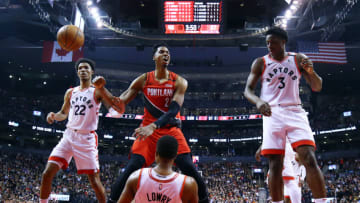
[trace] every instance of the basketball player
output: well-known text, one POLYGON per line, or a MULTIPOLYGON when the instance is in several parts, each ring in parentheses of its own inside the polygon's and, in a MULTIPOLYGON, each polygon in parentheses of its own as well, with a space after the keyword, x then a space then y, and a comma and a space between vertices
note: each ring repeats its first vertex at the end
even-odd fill
MULTIPOLYGON (((284 184, 284 197, 285 203, 301 203, 301 189, 302 183, 301 185, 300 179, 301 173, 303 173, 304 172, 299 170, 301 170, 300 164, 296 161, 296 154, 293 150, 291 145, 287 138, 286 140, 285 153, 283 162, 282 177, 284 184)), ((260 146, 256 153, 255 157, 257 161, 260 161, 261 146, 260 146)), ((270 169, 268 172, 267 180, 267 184, 268 184, 268 180, 270 169)), ((303 182, 305 176, 301 177, 303 182)))
MULTIPOLYGON (((48 113, 47 117, 47 121, 50 125, 55 121, 62 121, 68 118, 67 127, 61 140, 52 151, 45 169, 42 176, 40 191, 40 203, 47 203, 51 190, 52 180, 60 168, 66 169, 74 156, 78 174, 87 174, 90 183, 95 192, 98 201, 104 203, 106 200, 105 190, 100 180, 98 154, 98 137, 95 131, 98 125, 98 114, 102 101, 107 107, 113 105, 115 109, 120 109, 112 104, 104 100, 102 94, 91 85, 91 80, 95 67, 95 62, 89 59, 83 58, 77 61, 75 66, 80 82, 80 86, 68 89, 65 94, 63 106, 60 111, 56 113, 52 112, 48 113)), ((123 111, 118 112, 122 113, 123 111)))
MULTIPOLYGON (((304 166, 300 161, 297 153, 295 153, 295 159, 296 160, 292 161, 293 165, 293 167, 295 175, 295 180, 297 184, 298 187, 295 187, 294 185, 293 189, 295 189, 297 194, 300 194, 300 202, 302 198, 301 195, 302 188, 305 180, 306 174, 306 170, 304 166)), ((285 201, 286 203, 286 199, 285 197, 285 201)), ((288 202, 290 202, 289 200, 288 202)))
POLYGON ((274 202, 283 202, 283 190, 278 188, 283 188, 283 182, 281 177, 283 162, 283 157, 285 150, 286 137, 288 138, 293 148, 298 154, 300 160, 304 165, 308 174, 307 181, 314 197, 316 202, 325 202, 326 191, 325 191, 324 178, 317 164, 315 156, 315 143, 306 113, 302 108, 299 93, 299 89, 300 77, 303 76, 313 91, 320 91, 322 87, 322 79, 314 70, 312 62, 303 54, 286 52, 285 45, 288 39, 287 32, 281 28, 275 27, 270 29, 266 33, 266 41, 269 52, 269 54, 256 59, 253 63, 248 78, 244 93, 246 98, 255 105, 263 115, 263 139, 261 153, 269 159, 269 167, 270 171, 269 180, 269 185, 271 197, 274 202), (260 98, 255 93, 256 85, 260 77, 262 86, 260 98))
POLYGON ((153 168, 143 168, 132 173, 128 179, 124 190, 122 193, 118 203, 130 203, 134 198, 136 202, 171 202, 178 203, 182 202, 187 203, 198 203, 198 188, 195 180, 191 177, 174 172, 172 168, 175 159, 177 155, 178 145, 177 140, 172 136, 164 135, 157 141, 155 158, 157 165, 153 168))
MULTIPOLYGON (((199 187, 199 202, 208 202, 207 191, 205 184, 200 175, 196 170, 190 155, 190 149, 184 136, 180 128, 180 109, 184 101, 184 97, 187 87, 187 81, 182 77, 168 70, 167 68, 170 62, 170 53, 166 44, 158 44, 153 47, 153 59, 155 62, 155 71, 144 73, 133 81, 128 89, 120 95, 120 99, 118 103, 128 104, 141 91, 144 96, 144 118, 139 128, 135 129, 136 138, 131 150, 131 156, 124 172, 118 178, 112 188, 109 202, 115 202, 118 200, 127 180, 131 173, 143 167, 149 166, 155 161, 155 154, 156 144, 159 138, 165 135, 170 135, 177 139, 179 145, 178 150, 178 155, 174 162, 179 169, 186 175, 193 177, 196 181, 199 187)), ((105 80, 102 78, 98 80, 105 84, 105 80)), ((107 100, 116 100, 113 96, 107 100)))

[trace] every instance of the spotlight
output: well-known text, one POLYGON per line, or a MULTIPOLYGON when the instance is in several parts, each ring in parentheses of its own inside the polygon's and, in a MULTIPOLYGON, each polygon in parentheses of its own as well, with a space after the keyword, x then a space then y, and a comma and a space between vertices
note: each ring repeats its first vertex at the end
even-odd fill
POLYGON ((287 10, 285 14, 285 16, 288 20, 292 15, 291 10, 287 10))

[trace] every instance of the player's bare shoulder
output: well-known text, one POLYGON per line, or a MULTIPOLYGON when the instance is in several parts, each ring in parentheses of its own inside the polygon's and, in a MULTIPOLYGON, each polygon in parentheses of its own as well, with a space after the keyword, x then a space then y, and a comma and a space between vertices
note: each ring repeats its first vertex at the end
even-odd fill
POLYGON ((194 178, 190 177, 191 176, 186 176, 186 178, 183 191, 183 195, 182 200, 186 202, 198 202, 198 186, 194 178))
POLYGON ((133 88, 139 90, 143 88, 146 82, 148 73, 144 73, 142 74, 136 78, 134 80, 130 86, 130 88, 133 88))
POLYGON ((140 178, 141 170, 142 170, 144 169, 139 169, 135 171, 129 176, 128 181, 131 185, 131 183, 136 183, 137 186, 138 180, 140 178))
POLYGON ((253 62, 251 67, 251 71, 254 73, 258 73, 256 74, 260 73, 260 75, 265 67, 265 62, 263 57, 260 57, 256 58, 253 62))
POLYGON ((130 175, 130 177, 135 178, 135 177, 139 177, 141 170, 142 170, 144 169, 139 169, 135 171, 130 175))
POLYGON ((196 180, 192 177, 191 176, 187 176, 186 179, 185 184, 187 187, 191 187, 194 188, 192 187, 197 186, 196 180))
POLYGON ((71 88, 67 89, 64 96, 65 100, 66 102, 66 100, 70 100, 72 93, 74 89, 75 88, 71 88))
POLYGON ((180 87, 181 88, 187 89, 188 85, 188 81, 184 78, 182 76, 178 75, 178 76, 175 83, 175 87, 178 88, 180 87))

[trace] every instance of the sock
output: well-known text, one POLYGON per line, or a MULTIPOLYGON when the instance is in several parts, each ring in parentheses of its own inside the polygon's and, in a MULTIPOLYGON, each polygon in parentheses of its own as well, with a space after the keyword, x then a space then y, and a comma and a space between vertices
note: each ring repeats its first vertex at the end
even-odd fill
POLYGON ((48 199, 40 199, 40 203, 48 203, 48 199))
POLYGON ((326 203, 326 198, 317 198, 319 199, 314 199, 315 201, 315 203, 326 203))

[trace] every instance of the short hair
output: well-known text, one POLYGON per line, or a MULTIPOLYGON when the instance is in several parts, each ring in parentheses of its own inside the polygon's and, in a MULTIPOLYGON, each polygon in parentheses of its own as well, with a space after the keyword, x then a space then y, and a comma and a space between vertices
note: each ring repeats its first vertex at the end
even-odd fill
POLYGON ((178 149, 178 144, 177 140, 174 137, 167 135, 163 136, 158 140, 156 147, 156 151, 158 155, 162 158, 170 159, 174 159, 177 155, 178 149))
POLYGON ((78 71, 79 64, 82 63, 88 63, 93 71, 95 71, 95 68, 96 64, 93 60, 86 58, 82 58, 78 59, 75 63, 75 70, 78 71))
POLYGON ((154 55, 159 47, 168 47, 168 45, 164 42, 156 44, 153 46, 153 50, 152 54, 154 55))
POLYGON ((273 27, 269 29, 265 34, 265 36, 270 35, 274 35, 280 37, 282 39, 284 39, 287 43, 288 39, 288 36, 287 31, 279 27, 273 27))

